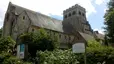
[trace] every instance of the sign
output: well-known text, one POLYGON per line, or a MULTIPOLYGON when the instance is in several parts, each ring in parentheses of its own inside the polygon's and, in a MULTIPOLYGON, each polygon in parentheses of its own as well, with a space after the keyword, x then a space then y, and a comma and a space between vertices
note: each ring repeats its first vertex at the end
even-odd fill
POLYGON ((25 47, 24 44, 21 44, 20 47, 20 58, 24 58, 24 51, 25 47))
POLYGON ((20 47, 20 52, 24 52, 24 44, 21 44, 20 47))
POLYGON ((85 51, 85 44, 83 43, 76 43, 73 45, 72 46, 73 53, 84 53, 85 51))
POLYGON ((23 44, 19 45, 17 47, 17 57, 23 59, 24 57, 25 45, 23 44))

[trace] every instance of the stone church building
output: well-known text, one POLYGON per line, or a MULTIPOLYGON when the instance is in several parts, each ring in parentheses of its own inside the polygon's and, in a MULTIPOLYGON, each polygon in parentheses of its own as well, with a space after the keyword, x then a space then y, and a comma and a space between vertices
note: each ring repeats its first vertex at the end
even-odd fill
POLYGON ((84 8, 77 4, 63 11, 63 20, 58 20, 45 15, 37 12, 35 12, 31 10, 21 7, 11 3, 10 1, 6 14, 5 15, 5 16, 3 28, 3 36, 11 36, 16 42, 17 40, 19 35, 26 32, 32 32, 37 31, 41 28, 44 28, 48 34, 52 36, 52 38, 56 37, 56 35, 60 35, 58 36, 60 44, 60 48, 68 48, 69 44, 71 44, 71 45, 75 43, 80 42, 86 43, 89 39, 90 40, 94 39, 93 31, 88 21, 87 20, 86 16, 86 12, 85 8, 84 8))

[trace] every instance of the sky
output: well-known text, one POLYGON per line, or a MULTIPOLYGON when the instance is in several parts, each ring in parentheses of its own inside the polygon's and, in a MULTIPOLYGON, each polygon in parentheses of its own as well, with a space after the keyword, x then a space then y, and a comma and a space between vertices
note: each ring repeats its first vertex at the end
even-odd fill
POLYGON ((108 0, 2 0, 0 3, 0 29, 3 25, 3 24, 5 13, 7 9, 9 2, 13 2, 12 3, 23 7, 34 11, 39 12, 46 15, 50 16, 57 19, 62 20, 63 18, 63 10, 64 10, 76 4, 78 4, 85 8, 86 10, 86 15, 87 19, 91 26, 93 30, 97 30, 101 33, 103 34, 104 20, 104 18, 103 17, 105 13, 107 8, 107 3, 110 1, 108 0))

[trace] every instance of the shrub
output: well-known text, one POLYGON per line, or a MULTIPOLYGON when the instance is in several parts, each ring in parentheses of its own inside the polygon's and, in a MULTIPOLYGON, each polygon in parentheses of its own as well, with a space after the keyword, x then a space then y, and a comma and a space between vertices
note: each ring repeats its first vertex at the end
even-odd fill
POLYGON ((7 52, 12 52, 13 49, 16 44, 16 43, 12 38, 8 36, 9 37, 4 37, 0 38, 0 53, 4 51, 7 52))
MULTIPOLYGON (((39 61, 36 62, 40 62, 42 64, 76 64, 76 63, 80 64, 84 64, 84 53, 76 54, 78 53, 72 53, 72 50, 55 50, 53 51, 43 51, 45 52, 41 51, 38 51, 37 53, 37 57, 35 58, 39 58, 39 61)), ((93 41, 89 41, 88 44, 86 56, 87 57, 86 61, 87 59, 87 64, 95 64, 99 63, 103 64, 101 63, 109 64, 113 64, 114 62, 114 48, 113 48, 109 46, 104 46, 100 44, 98 43, 100 42, 93 41)))
POLYGON ((76 58, 78 57, 70 51, 72 50, 63 50, 65 51, 61 50, 53 50, 55 51, 50 52, 52 51, 43 51, 45 52, 39 51, 37 53, 37 59, 38 57, 40 61, 38 61, 42 64, 77 64, 78 62, 76 58))
MULTIPOLYGON (((87 55, 86 53, 87 57, 87 60, 88 64, 97 64, 98 62, 103 63, 104 62, 110 64, 112 63, 109 63, 109 62, 109 58, 110 60, 114 59, 114 54, 113 56, 114 52, 114 48, 113 48, 109 46, 104 46, 99 43, 100 42, 93 41, 89 41, 88 44, 87 51, 87 55)), ((114 62, 112 61, 110 61, 110 62, 114 62)))
POLYGON ((7 52, 2 52, 0 55, 0 64, 33 64, 29 62, 25 62, 21 60, 15 56, 14 56, 7 52))

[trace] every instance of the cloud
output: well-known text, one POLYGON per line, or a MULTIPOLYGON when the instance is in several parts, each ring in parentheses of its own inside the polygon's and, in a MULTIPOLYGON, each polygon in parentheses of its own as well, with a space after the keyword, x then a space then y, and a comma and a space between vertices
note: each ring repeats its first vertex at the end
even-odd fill
POLYGON ((89 14, 96 12, 95 8, 94 7, 91 2, 91 0, 84 0, 86 1, 80 0, 10 0, 15 4, 17 4, 26 8, 36 11, 38 11, 44 14, 49 15, 50 13, 54 15, 62 15, 63 10, 67 9, 68 8, 73 5, 78 4, 79 4, 85 8, 86 8, 87 12, 87 15, 91 15, 89 14), (28 2, 26 3, 21 3, 23 2, 28 2))
POLYGON ((102 34, 105 34, 103 29, 94 29, 94 31, 97 31, 102 34))
POLYGON ((62 17, 63 11, 64 10, 76 4, 79 4, 85 8, 86 8, 87 13, 87 17, 93 13, 96 13, 95 7, 92 5, 92 0, 2 0, 0 3, 0 17, 3 21, 5 13, 6 12, 9 1, 10 1, 14 4, 21 6, 25 8, 31 9, 31 10, 39 12, 47 15, 52 14, 53 15, 57 15, 62 17))
POLYGON ((106 1, 104 0, 95 0, 95 3, 98 5, 100 5, 104 2, 106 1))

